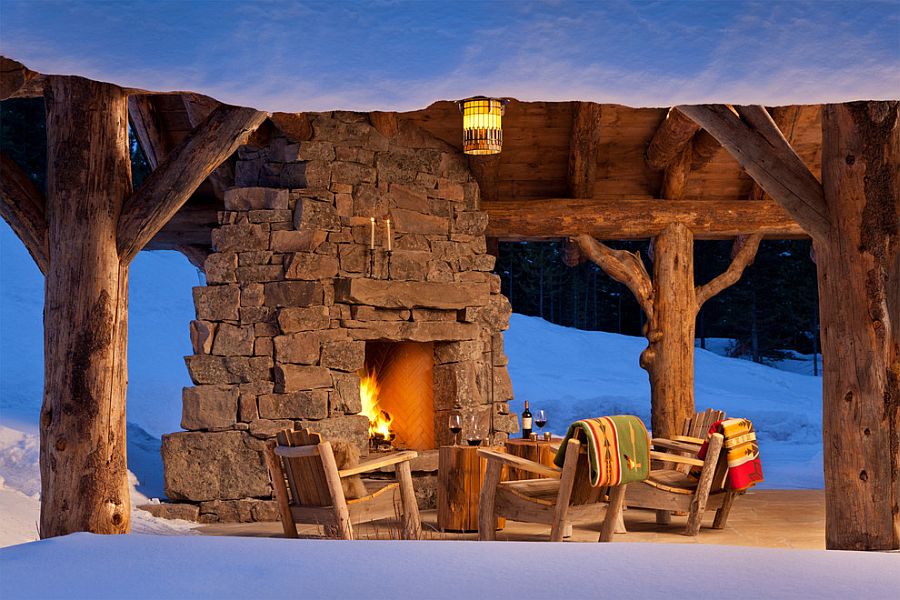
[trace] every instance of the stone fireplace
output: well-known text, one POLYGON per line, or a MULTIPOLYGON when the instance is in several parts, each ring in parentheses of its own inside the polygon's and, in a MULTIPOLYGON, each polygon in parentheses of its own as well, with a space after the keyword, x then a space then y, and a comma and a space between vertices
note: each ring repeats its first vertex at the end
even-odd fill
POLYGON ((424 500, 437 463, 433 449, 452 440, 446 421, 452 410, 474 417, 480 434, 495 443, 517 430, 517 418, 507 410, 512 394, 501 337, 511 313, 484 239, 487 216, 479 210, 479 193, 462 154, 405 121, 383 136, 363 113, 310 114, 311 135, 298 136, 267 123, 269 137, 256 147, 241 147, 235 169, 237 187, 228 190, 213 241, 215 251, 205 262, 207 285, 193 289, 197 318, 189 327, 194 354, 185 358, 194 386, 184 389, 182 430, 163 437, 166 494, 170 499, 192 504, 201 521, 265 520, 277 518, 261 451, 265 442, 283 428, 307 427, 330 439, 344 439, 356 444, 364 456, 370 448, 371 407, 364 407, 361 385, 378 387, 376 414, 386 413, 394 448, 419 449, 417 491, 424 500), (391 220, 392 252, 388 254, 386 218, 391 220), (372 247, 372 217, 375 221, 374 251, 372 247))

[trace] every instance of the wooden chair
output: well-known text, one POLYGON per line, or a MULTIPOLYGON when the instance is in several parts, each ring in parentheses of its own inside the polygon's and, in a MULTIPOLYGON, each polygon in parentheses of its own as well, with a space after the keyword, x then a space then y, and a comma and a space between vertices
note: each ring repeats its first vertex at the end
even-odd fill
MULTIPOLYGON (((563 467, 548 466, 513 455, 486 449, 479 449, 478 454, 488 460, 479 501, 479 540, 495 540, 495 520, 500 516, 512 520, 547 524, 551 526, 550 541, 562 541, 564 530, 567 522, 598 515, 600 502, 604 501, 603 488, 590 487, 586 452, 581 451, 582 443, 572 438, 567 444, 563 467), (502 470, 504 466, 531 473, 540 478, 501 482, 502 470)), ((609 542, 620 520, 625 489, 625 485, 609 488, 609 505, 598 541, 609 542)))
POLYGON ((688 518, 684 533, 691 536, 698 534, 705 510, 718 510, 712 528, 723 529, 736 494, 726 487, 727 471, 727 453, 723 451, 723 435, 716 433, 706 434, 712 424, 724 418, 724 412, 710 409, 687 420, 683 428, 685 435, 675 436, 673 440, 654 438, 652 442, 651 460, 658 461, 652 469, 648 480, 630 485, 626 495, 625 504, 631 508, 656 509, 656 519, 658 524, 670 524, 672 513, 686 513, 688 518), (707 437, 709 442, 705 460, 696 459, 698 450, 707 437), (688 477, 690 467, 701 467, 699 479, 688 477))
POLYGON ((343 539, 353 539, 353 523, 368 522, 397 516, 398 499, 400 507, 403 539, 421 539, 421 525, 411 476, 410 461, 418 453, 409 451, 395 453, 381 458, 365 461, 355 467, 338 470, 330 442, 322 441, 320 434, 305 429, 298 431, 286 430, 278 433, 275 441, 268 442, 264 453, 280 512, 285 537, 298 538, 296 523, 322 525, 327 534, 343 539), (377 489, 366 489, 371 493, 359 499, 346 499, 340 479, 372 471, 394 464, 397 480, 377 489))

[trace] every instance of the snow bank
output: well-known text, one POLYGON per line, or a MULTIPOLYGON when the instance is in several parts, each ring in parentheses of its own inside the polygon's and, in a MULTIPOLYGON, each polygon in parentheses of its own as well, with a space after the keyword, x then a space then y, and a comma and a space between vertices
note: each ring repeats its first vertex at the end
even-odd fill
POLYGON ((782 550, 717 546, 621 543, 601 544, 554 544, 542 542, 398 541, 332 541, 213 537, 105 536, 77 534, 0 550, 0 572, 5 598, 247 598, 270 597, 334 598, 561 598, 649 598, 678 597, 827 599, 832 598, 865 598, 872 600, 895 598, 900 585, 900 556, 893 554, 782 550))
MULTIPOLYGON (((40 509, 39 439, 36 432, 30 432, 6 426, 17 422, 4 418, 4 424, 0 426, 0 516, 0 547, 37 540, 40 509)), ((132 530, 136 532, 162 534, 190 534, 197 524, 185 521, 158 519, 135 507, 151 501, 137 477, 130 471, 132 511, 132 530)), ((159 456, 159 440, 136 428, 129 426, 128 437, 139 436, 142 432, 146 443, 149 438, 150 448, 142 453, 142 445, 129 443, 129 466, 140 465, 149 471, 158 473, 159 481, 153 481, 151 487, 158 486, 159 492, 154 497, 162 496, 162 468, 159 456)))

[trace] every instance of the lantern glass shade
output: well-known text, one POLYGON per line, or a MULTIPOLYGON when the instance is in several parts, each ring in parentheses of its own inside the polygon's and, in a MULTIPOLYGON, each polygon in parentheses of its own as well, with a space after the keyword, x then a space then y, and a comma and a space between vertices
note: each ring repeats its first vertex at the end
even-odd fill
POLYGON ((459 101, 459 105, 463 115, 463 128, 464 132, 463 145, 464 153, 472 155, 487 155, 500 153, 502 145, 502 135, 501 120, 505 110, 506 101, 499 99, 490 98, 479 96, 459 101))

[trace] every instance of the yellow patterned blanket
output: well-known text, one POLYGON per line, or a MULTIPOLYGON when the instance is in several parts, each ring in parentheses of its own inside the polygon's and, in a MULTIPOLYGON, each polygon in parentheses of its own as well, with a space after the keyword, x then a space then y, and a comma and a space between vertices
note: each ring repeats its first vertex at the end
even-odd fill
MULTIPOLYGON (((733 491, 743 491, 762 481, 763 476, 759 451, 755 431, 749 419, 732 418, 717 422, 711 426, 709 433, 721 433, 725 439, 723 449, 726 453, 729 470, 727 478, 728 487, 733 491)), ((705 442, 698 453, 698 458, 704 459, 706 455, 707 444, 705 442)), ((700 468, 694 467, 691 471, 692 475, 699 477, 700 468)))

